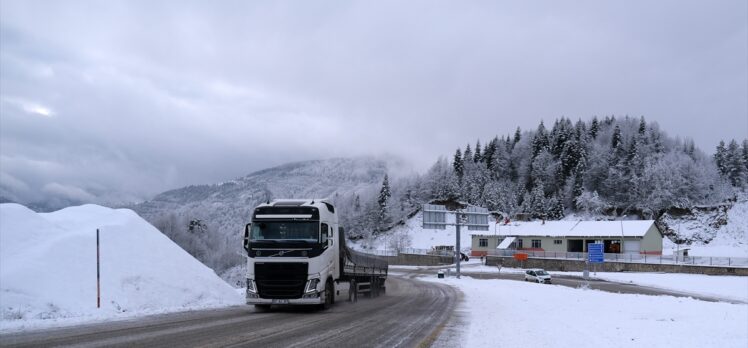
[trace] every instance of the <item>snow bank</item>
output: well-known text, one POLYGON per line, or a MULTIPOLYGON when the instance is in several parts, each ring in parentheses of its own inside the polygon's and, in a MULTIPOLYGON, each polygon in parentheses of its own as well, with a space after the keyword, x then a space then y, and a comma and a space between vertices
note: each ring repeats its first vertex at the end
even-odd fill
POLYGON ((199 262, 131 210, 88 205, 68 208, 52 213, 38 214, 19 204, 0 204, 0 330, 59 325, 111 318, 238 304, 242 303, 242 298, 210 269, 199 262), (96 228, 100 229, 101 253, 101 309, 96 308, 96 228))
POLYGON ((748 340, 748 305, 742 304, 716 303, 666 296, 652 296, 617 294, 591 290, 575 289, 561 286, 529 283, 506 280, 480 280, 467 277, 442 279, 430 277, 426 281, 447 283, 460 289, 465 295, 465 301, 461 309, 469 323, 463 337, 465 347, 691 347, 745 347, 748 340))

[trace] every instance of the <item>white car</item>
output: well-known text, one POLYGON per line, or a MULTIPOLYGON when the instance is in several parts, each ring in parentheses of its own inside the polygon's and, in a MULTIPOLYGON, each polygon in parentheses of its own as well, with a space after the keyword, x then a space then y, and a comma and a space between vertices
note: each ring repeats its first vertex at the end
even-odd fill
POLYGON ((543 269, 530 269, 525 272, 524 279, 526 281, 531 281, 539 283, 544 283, 551 284, 551 275, 543 269))

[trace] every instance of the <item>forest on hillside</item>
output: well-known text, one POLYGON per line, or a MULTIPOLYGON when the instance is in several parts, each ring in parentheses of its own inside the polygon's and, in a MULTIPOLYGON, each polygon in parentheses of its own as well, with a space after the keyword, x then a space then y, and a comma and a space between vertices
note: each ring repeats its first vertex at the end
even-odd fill
POLYGON ((572 213, 593 215, 638 216, 642 218, 658 218, 666 209, 715 204, 733 199, 748 186, 748 140, 720 142, 713 156, 707 155, 690 140, 669 137, 656 123, 647 123, 644 117, 637 118, 608 116, 604 118, 573 122, 567 118, 558 119, 548 128, 542 121, 535 130, 523 131, 519 128, 512 134, 497 136, 482 144, 480 140, 457 150, 448 158, 439 158, 425 175, 391 180, 385 177, 380 188, 333 199, 338 203, 354 209, 344 209, 342 218, 345 225, 350 227, 354 238, 364 238, 388 229, 417 210, 420 204, 434 200, 454 200, 484 207, 507 216, 523 213, 535 218, 558 219, 572 213))
MULTIPOLYGON (((422 204, 434 201, 460 202, 485 207, 494 212, 511 217, 521 214, 534 218, 560 219, 571 214, 586 218, 619 217, 660 218, 667 210, 708 206, 733 201, 743 196, 748 185, 748 140, 720 142, 714 149, 714 155, 707 155, 691 141, 668 136, 656 123, 637 118, 610 117, 573 122, 567 118, 560 118, 548 127, 542 122, 533 130, 516 129, 513 133, 467 144, 448 156, 439 158, 425 173, 405 176, 387 176, 395 172, 382 161, 369 158, 331 159, 293 163, 257 172, 236 180, 214 185, 191 186, 163 193, 153 200, 133 207, 161 231, 195 257, 220 273, 241 263, 241 233, 249 211, 259 203, 278 198, 326 197, 339 207, 340 221, 350 239, 359 240, 365 248, 374 238, 417 213, 422 204)), ((392 235, 389 241, 408 243, 392 235)))

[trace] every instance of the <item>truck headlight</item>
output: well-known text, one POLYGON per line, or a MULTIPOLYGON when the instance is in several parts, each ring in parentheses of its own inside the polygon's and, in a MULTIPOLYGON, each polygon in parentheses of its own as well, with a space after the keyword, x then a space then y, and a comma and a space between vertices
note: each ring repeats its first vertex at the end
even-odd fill
POLYGON ((247 292, 250 293, 257 293, 257 290, 256 285, 253 279, 247 279, 247 292))
POLYGON ((321 279, 316 278, 308 280, 307 284, 305 288, 305 293, 311 293, 316 292, 316 288, 320 280, 321 279))

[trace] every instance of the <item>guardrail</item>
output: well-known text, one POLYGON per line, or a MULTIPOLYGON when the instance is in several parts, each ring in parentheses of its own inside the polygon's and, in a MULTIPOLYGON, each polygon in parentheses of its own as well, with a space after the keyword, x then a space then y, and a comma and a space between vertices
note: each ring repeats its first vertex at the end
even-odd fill
POLYGON ((411 248, 402 248, 402 249, 372 250, 360 250, 362 252, 379 256, 396 256, 399 254, 430 255, 439 256, 454 256, 454 251, 442 250, 425 249, 411 248))
MULTIPOLYGON (((748 258, 732 257, 685 256, 685 257, 670 255, 658 255, 636 254, 627 253, 623 254, 615 253, 604 253, 605 262, 643 263, 652 264, 673 264, 692 265, 713 266, 736 267, 748 267, 748 258)), ((487 252, 487 256, 505 256, 510 257, 517 253, 525 253, 531 258, 565 259, 582 261, 587 259, 588 253, 580 252, 563 252, 541 251, 519 250, 492 250, 487 252)))

